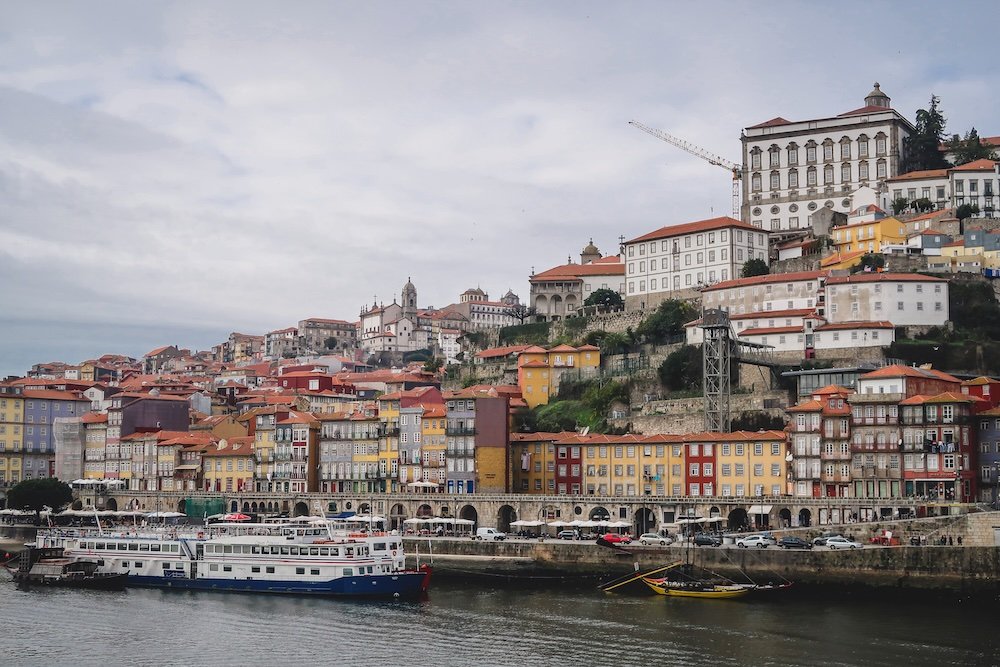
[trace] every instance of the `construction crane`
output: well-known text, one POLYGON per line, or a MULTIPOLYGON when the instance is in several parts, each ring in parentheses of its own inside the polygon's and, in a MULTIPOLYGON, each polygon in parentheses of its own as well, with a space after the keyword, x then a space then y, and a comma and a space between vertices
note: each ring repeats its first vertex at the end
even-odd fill
POLYGON ((740 211, 741 189, 741 184, 743 169, 741 165, 714 154, 700 147, 662 131, 652 128, 633 120, 628 123, 654 137, 673 145, 716 166, 722 167, 731 172, 732 178, 732 218, 741 219, 740 211))

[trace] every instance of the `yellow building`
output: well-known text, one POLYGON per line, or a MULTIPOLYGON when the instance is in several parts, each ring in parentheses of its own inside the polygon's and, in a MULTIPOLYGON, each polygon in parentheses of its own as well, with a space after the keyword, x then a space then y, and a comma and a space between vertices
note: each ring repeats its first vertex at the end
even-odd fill
POLYGON ((555 477, 556 467, 555 442, 562 439, 575 436, 574 432, 549 433, 540 432, 538 433, 511 433, 509 447, 511 479, 511 490, 516 493, 544 495, 556 493, 555 477))
POLYGON ((221 440, 214 444, 205 446, 201 453, 204 487, 206 491, 221 492, 237 492, 254 488, 255 483, 254 438, 248 436, 221 440))
MULTIPOLYGON (((433 483, 438 485, 437 490, 442 488, 446 480, 446 410, 443 404, 424 406, 421 425, 421 464, 422 482, 427 483, 433 483)), ((423 487, 433 491, 431 487, 423 487)))
POLYGON ((383 435, 379 438, 378 457, 378 472, 377 479, 373 481, 372 491, 393 492, 398 492, 398 469, 400 426, 400 392, 394 392, 378 397, 379 418, 383 426, 383 435))
POLYGON ((517 360, 518 384, 527 406, 531 408, 548 403, 550 396, 557 393, 559 383, 563 375, 569 372, 581 377, 587 377, 597 373, 600 366, 600 349, 589 344, 576 348, 564 344, 547 350, 537 346, 532 346, 518 353, 517 360))
POLYGON ((714 440, 716 450, 717 484, 718 495, 741 497, 783 496, 790 493, 788 473, 786 434, 782 431, 770 431, 750 432, 741 431, 727 434, 702 434, 714 440))
POLYGON ((253 434, 254 442, 253 448, 255 465, 254 484, 254 490, 261 492, 278 492, 278 482, 275 478, 276 466, 275 449, 276 445, 275 432, 277 422, 288 417, 289 411, 287 407, 259 407, 247 411, 235 419, 237 422, 247 424, 248 432, 253 434))
POLYGON ((105 466, 108 420, 107 414, 88 413, 81 418, 85 429, 84 458, 84 479, 103 479, 105 475, 105 466))
POLYGON ((905 224, 893 217, 875 217, 873 215, 863 216, 859 222, 853 222, 848 218, 849 224, 833 228, 830 232, 830 237, 836 253, 842 255, 853 253, 878 253, 882 251, 882 246, 888 244, 902 244, 906 242, 907 235, 905 224))
POLYGON ((0 394, 0 487, 16 484, 22 480, 21 464, 22 460, 22 427, 24 410, 23 399, 17 395, 9 394, 0 394))

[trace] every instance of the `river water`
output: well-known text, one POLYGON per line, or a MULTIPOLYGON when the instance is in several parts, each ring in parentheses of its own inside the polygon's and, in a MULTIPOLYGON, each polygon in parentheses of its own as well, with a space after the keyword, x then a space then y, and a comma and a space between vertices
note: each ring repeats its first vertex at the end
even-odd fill
POLYGON ((645 664, 682 665, 996 665, 1000 658, 993 608, 958 600, 896 600, 867 595, 794 594, 768 599, 719 601, 609 595, 586 586, 529 588, 441 580, 435 582, 428 600, 421 602, 369 602, 204 592, 183 592, 134 589, 123 592, 18 589, 11 583, 0 582, 0 657, 8 665, 319 665, 457 666, 462 665, 572 665, 576 667, 645 664))

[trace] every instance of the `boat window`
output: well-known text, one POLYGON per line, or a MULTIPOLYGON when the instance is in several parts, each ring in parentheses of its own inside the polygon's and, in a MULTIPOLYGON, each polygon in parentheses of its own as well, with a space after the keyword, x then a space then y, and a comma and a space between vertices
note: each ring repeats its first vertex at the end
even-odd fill
POLYGON ((376 551, 385 551, 386 549, 386 544, 381 542, 378 542, 373 544, 373 550, 376 551))
POLYGON ((297 567, 296 569, 296 573, 297 575, 301 575, 305 574, 305 568, 301 567, 297 567))
POLYGON ((159 552, 161 549, 161 545, 157 544, 152 544, 151 546, 150 544, 151 550, 151 551, 155 552, 159 552))
POLYGON ((267 566, 266 569, 266 573, 272 574, 275 573, 275 567, 273 566, 267 566))
POLYGON ((103 559, 99 559, 97 562, 97 563, 99 567, 103 567, 105 566, 105 562, 103 559))
POLYGON ((309 554, 312 556, 316 556, 320 554, 320 549, 317 547, 311 547, 309 550, 309 554))
POLYGON ((95 548, 98 550, 104 550, 105 548, 105 544, 103 543, 98 542, 97 544, 96 542, 95 548))
POLYGON ((163 562, 162 565, 162 569, 165 570, 169 570, 170 568, 170 564, 167 562, 163 562))
POLYGON ((262 549, 258 546, 253 546, 251 550, 253 555, 254 554, 260 554, 262 549))
POLYGON ((348 558, 353 557, 354 549, 349 547, 345 549, 345 553, 348 558))
POLYGON ((224 545, 223 550, 223 552, 227 554, 231 554, 233 551, 232 545, 224 545))
POLYGON ((260 571, 260 567, 256 566, 253 566, 251 569, 252 573, 259 573, 260 571))
POLYGON ((183 564, 181 563, 176 563, 174 567, 175 570, 179 570, 177 571, 183 570, 183 564))
POLYGON ((353 568, 343 568, 343 576, 353 576, 354 572, 353 568))
POLYGON ((297 556, 299 555, 299 551, 298 547, 291 547, 290 550, 290 555, 294 555, 297 556))
POLYGON ((289 547, 285 546, 283 546, 280 548, 282 556, 283 555, 288 555, 290 554, 289 547))
POLYGON ((320 574, 320 570, 318 569, 311 569, 310 573, 312 574, 310 575, 318 575, 320 574))
POLYGON ((148 552, 150 549, 150 545, 145 543, 139 545, 139 551, 144 551, 148 552))
POLYGON ((124 567, 126 570, 129 566, 129 564, 127 561, 123 561, 121 565, 123 569, 124 567))
POLYGON ((139 546, 137 543, 130 543, 127 548, 131 551, 137 551, 139 546))
POLYGON ((128 547, 129 546, 125 543, 117 543, 117 550, 126 551, 128 547))
POLYGON ((339 557, 341 554, 341 549, 339 548, 331 548, 330 551, 331 556, 339 557))
POLYGON ((218 567, 220 567, 216 564, 211 564, 210 566, 210 570, 213 571, 218 571, 218 567))
POLYGON ((230 572, 232 571, 232 567, 227 565, 223 567, 223 571, 226 572, 230 572))

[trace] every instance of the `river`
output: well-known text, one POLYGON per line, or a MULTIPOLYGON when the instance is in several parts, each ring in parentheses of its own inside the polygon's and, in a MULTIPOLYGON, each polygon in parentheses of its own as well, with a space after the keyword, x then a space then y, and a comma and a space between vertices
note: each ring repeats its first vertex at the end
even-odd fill
POLYGON ((354 601, 200 592, 181 592, 134 589, 119 593, 63 590, 18 590, 12 583, 0 582, 0 655, 9 665, 235 665, 290 664, 455 666, 480 665, 606 667, 610 664, 719 665, 963 665, 996 664, 1000 643, 994 628, 992 607, 955 600, 895 600, 864 595, 793 594, 767 600, 714 601, 608 595, 587 587, 512 587, 438 580, 428 600, 419 603, 354 601))

